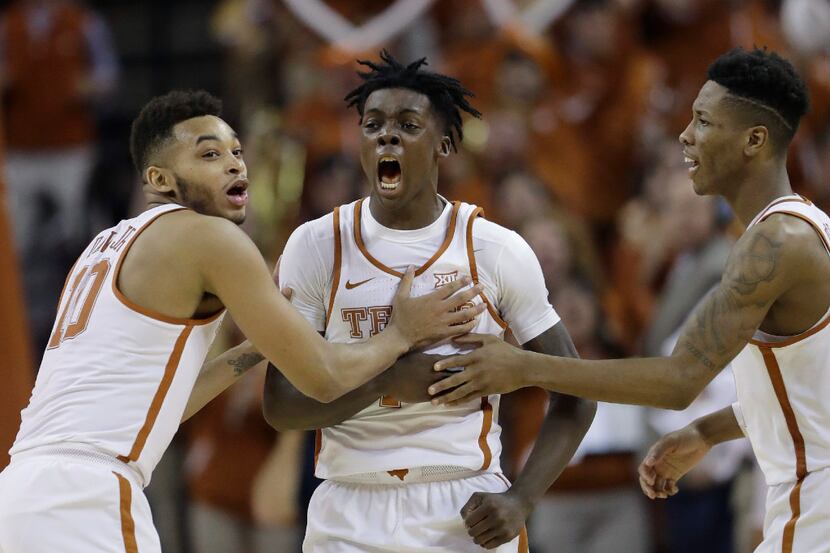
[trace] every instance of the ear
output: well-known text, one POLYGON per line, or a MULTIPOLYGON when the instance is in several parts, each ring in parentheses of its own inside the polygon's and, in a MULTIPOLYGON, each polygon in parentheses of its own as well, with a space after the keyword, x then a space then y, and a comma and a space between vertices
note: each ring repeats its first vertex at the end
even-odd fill
POLYGON ((749 128, 746 135, 746 141, 744 149, 744 154, 749 157, 753 157, 759 154, 769 143, 769 129, 765 126, 760 125, 749 128))
POLYGON ((176 193, 175 183, 175 179, 169 170, 156 166, 150 166, 145 170, 144 177, 146 183, 152 190, 163 195, 170 195, 176 193))
POLYGON ((441 140, 439 150, 439 157, 447 157, 451 152, 451 144, 450 140, 448 136, 444 136, 441 140))

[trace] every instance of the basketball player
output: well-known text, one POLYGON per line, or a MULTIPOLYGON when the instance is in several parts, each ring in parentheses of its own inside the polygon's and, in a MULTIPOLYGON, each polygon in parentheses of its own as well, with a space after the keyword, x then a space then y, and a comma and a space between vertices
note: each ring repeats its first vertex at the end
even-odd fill
MULTIPOLYGON (((509 327, 517 341, 538 352, 576 356, 571 339, 549 302, 542 271, 530 247, 515 233, 479 217, 482 209, 465 203, 449 202, 437 194, 439 160, 451 153, 462 136, 460 111, 479 116, 465 98, 472 94, 453 78, 423 70, 424 59, 403 66, 384 51, 379 62, 360 62, 370 70, 360 74, 364 82, 345 98, 359 112, 361 125, 361 163, 371 191, 369 197, 335 209, 333 213, 299 227, 290 238, 281 260, 282 283, 293 291, 292 303, 330 342, 359 343, 382 330, 393 313, 392 297, 407 264, 417 265, 412 293, 429 293, 469 274, 484 289, 472 302, 487 307, 475 329, 501 340, 509 327)), ((592 421, 596 404, 555 394, 537 447, 513 487, 500 472, 499 395, 476 397, 452 408, 431 406, 425 389, 438 378, 425 356, 417 356, 338 400, 325 405, 301 394, 272 367, 268 372, 264 405, 265 417, 276 428, 319 429, 316 474, 325 480, 311 500, 303 549, 306 553, 387 552, 477 552, 483 547, 504 552, 528 551, 524 523, 534 504, 565 467, 592 421)), ((459 352, 450 342, 428 349, 434 354, 459 352)))
POLYGON ((233 382, 240 372, 263 358, 257 354, 230 352, 198 374, 225 309, 264 356, 277 363, 297 388, 323 402, 332 400, 380 373, 411 347, 472 329, 478 308, 456 310, 474 297, 476 288, 448 297, 466 283, 462 280, 416 300, 408 292, 415 275, 408 272, 395 295, 395 312, 384 332, 363 343, 346 346, 325 342, 279 293, 257 248, 237 226, 246 217, 247 181, 241 146, 235 133, 219 116, 220 102, 205 92, 174 92, 149 102, 132 125, 131 144, 133 159, 142 177, 149 210, 100 233, 86 248, 69 273, 52 334, 11 455, 11 464, 0 476, 0 553, 161 551, 147 502, 141 491, 181 422, 233 382))
POLYGON ((465 366, 464 371, 432 386, 432 393, 460 386, 436 402, 452 404, 471 397, 533 385, 603 401, 640 404, 683 410, 718 372, 731 362, 735 376, 739 401, 731 407, 708 416, 658 444, 641 469, 642 486, 650 497, 664 497, 676 491, 676 481, 703 456, 711 445, 747 435, 769 486, 764 538, 758 553, 830 551, 830 401, 830 255, 830 217, 792 191, 786 169, 787 148, 808 106, 806 86, 789 63, 768 50, 737 50, 722 55, 709 67, 708 78, 694 103, 692 121, 680 136, 696 193, 723 196, 747 228, 732 250, 722 281, 699 305, 684 326, 672 357, 588 362, 553 358, 506 347, 487 337, 464 337, 462 343, 484 342, 484 347, 467 356, 440 361, 436 367, 465 366))

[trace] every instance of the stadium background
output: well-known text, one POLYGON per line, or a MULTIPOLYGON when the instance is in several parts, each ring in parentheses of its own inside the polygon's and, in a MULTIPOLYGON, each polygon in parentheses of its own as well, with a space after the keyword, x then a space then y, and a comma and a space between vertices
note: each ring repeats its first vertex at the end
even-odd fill
MULTIPOLYGON (((483 205, 489 218, 520 232, 536 251, 544 270, 553 303, 563 317, 583 358, 658 353, 669 350, 676 330, 694 304, 716 280, 736 232, 728 208, 716 200, 693 196, 677 141, 709 62, 733 46, 765 45, 790 57, 808 81, 813 106, 791 149, 790 172, 795 189, 826 209, 830 206, 830 2, 826 0, 400 0, 339 0, 109 1, 29 0, 1 3, 0 58, 5 178, 0 185, 0 382, 0 467, 4 466, 51 324, 65 273, 92 234, 141 209, 140 189, 128 153, 129 123, 146 100, 174 88, 204 88, 225 99, 225 117, 241 134, 251 180, 252 212, 245 227, 272 263, 293 228, 364 192, 356 153, 357 119, 341 100, 356 82, 354 58, 375 58, 381 46, 407 61, 426 55, 432 68, 455 76, 474 91, 483 120, 467 122, 460 152, 442 163, 439 193, 483 205), (45 48, 20 49, 18 8, 24 4, 39 10, 71 7, 75 15, 66 27, 31 22, 45 48), (51 169, 35 193, 14 180, 46 159, 51 169), (70 187, 79 204, 65 202, 70 187)), ((652 505, 637 493, 635 467, 654 436, 690 421, 694 411, 726 405, 734 394, 728 374, 686 413, 669 414, 636 408, 603 406, 583 448, 530 523, 536 551, 596 551, 603 551, 603 538, 625 552, 750 551, 760 526, 761 486, 745 445, 729 447, 687 480, 683 497, 652 505), (644 537, 626 546, 626 534, 644 537)), ((251 374, 183 427, 148 489, 165 552, 255 551, 258 543, 270 551, 293 551, 311 488, 309 438, 303 433, 275 434, 259 416, 262 373, 251 374), (245 535, 252 541, 240 549, 226 541, 245 535)), ((508 468, 519 469, 541 418, 544 395, 529 389, 508 400, 503 415, 508 468)), ((241 338, 229 324, 220 341, 230 345, 241 338)))

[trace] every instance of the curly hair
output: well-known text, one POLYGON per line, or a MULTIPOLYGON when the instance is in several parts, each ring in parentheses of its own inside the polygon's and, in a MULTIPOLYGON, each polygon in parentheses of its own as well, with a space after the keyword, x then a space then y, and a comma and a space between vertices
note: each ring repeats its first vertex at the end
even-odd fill
POLYGON ((457 152, 456 139, 460 142, 463 138, 461 110, 479 119, 482 114, 469 104, 467 98, 475 95, 466 88, 456 78, 420 69, 427 64, 426 58, 421 58, 407 65, 402 65, 385 49, 380 53, 381 63, 358 59, 358 63, 371 70, 357 73, 364 82, 344 97, 348 107, 355 107, 362 123, 365 103, 369 95, 376 90, 392 88, 402 88, 412 90, 427 96, 433 108, 442 119, 444 126, 443 131, 449 138, 453 150, 457 152))
POLYGON ((136 169, 141 175, 149 165, 151 158, 172 135, 173 128, 176 124, 189 119, 206 115, 220 116, 222 109, 222 101, 204 90, 176 90, 152 99, 145 105, 131 125, 130 142, 130 152, 136 169))
POLYGON ((778 139, 779 145, 784 146, 788 144, 794 135, 801 119, 809 109, 809 98, 805 83, 788 61, 773 52, 758 48, 748 51, 741 48, 736 48, 717 58, 710 66, 707 73, 708 79, 719 84, 727 89, 731 97, 743 105, 744 109, 759 123, 767 125, 774 139, 778 139))

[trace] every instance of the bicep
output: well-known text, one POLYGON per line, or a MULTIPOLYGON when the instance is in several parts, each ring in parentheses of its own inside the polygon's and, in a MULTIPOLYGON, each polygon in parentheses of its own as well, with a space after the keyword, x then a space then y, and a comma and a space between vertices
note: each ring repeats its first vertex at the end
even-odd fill
POLYGON ((737 243, 720 282, 701 302, 684 325, 672 356, 681 358, 690 363, 685 364, 710 379, 733 359, 748 342, 763 322, 771 306, 792 284, 794 275, 791 269, 792 263, 790 248, 775 228, 760 229, 756 227, 737 243))
POLYGON ((286 371, 290 379, 293 373, 300 377, 300 367, 314 361, 314 354, 320 352, 321 338, 279 292, 262 257, 253 242, 241 231, 235 228, 221 232, 214 232, 200 242, 208 244, 201 253, 200 269, 204 282, 205 290, 216 295, 228 309, 238 326, 262 354, 286 371))
POLYGON ((531 351, 548 355, 577 358, 578 354, 571 338, 563 322, 559 322, 538 336, 530 340, 524 344, 524 348, 531 351))

